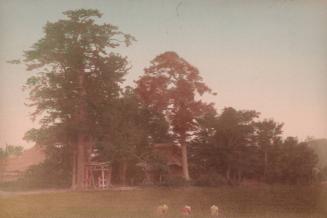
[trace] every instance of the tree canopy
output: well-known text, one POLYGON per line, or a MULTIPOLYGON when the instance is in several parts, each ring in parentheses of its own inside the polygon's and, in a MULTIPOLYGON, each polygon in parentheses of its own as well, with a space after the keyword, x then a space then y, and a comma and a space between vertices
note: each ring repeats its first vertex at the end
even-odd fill
POLYGON ((170 125, 172 134, 181 147, 182 153, 183 172, 186 180, 190 179, 188 170, 187 153, 186 144, 192 134, 198 128, 197 118, 203 115, 212 108, 212 104, 207 104, 196 98, 206 93, 211 93, 211 89, 207 87, 199 73, 198 69, 193 66, 174 52, 166 52, 159 55, 152 60, 150 67, 146 68, 143 76, 141 76, 137 82, 137 86, 136 91, 142 102, 152 110, 162 112, 165 116, 170 125))
POLYGON ((120 95, 120 85, 128 69, 127 59, 112 50, 122 45, 129 46, 134 39, 131 35, 123 33, 116 26, 109 24, 98 24, 95 19, 101 18, 101 13, 97 10, 80 9, 63 12, 67 19, 62 19, 56 22, 48 22, 44 28, 44 36, 25 52, 25 62, 28 70, 38 70, 37 75, 30 77, 25 86, 30 92, 30 105, 35 108, 33 117, 40 117, 41 128, 37 130, 31 130, 26 137, 40 144, 44 143, 48 146, 68 146, 72 149, 73 167, 73 186, 83 189, 83 174, 85 162, 85 154, 101 134, 100 122, 102 119, 104 110, 120 95))

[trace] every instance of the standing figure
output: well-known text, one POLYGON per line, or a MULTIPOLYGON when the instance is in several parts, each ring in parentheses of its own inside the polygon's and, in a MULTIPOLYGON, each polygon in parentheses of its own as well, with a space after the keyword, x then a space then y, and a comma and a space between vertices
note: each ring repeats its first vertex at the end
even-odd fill
POLYGON ((218 206, 214 205, 213 204, 210 208, 210 212, 212 217, 218 217, 218 214, 219 210, 218 206))
POLYGON ((163 205, 159 205, 157 208, 157 214, 160 215, 164 215, 168 213, 168 206, 165 204, 161 204, 163 205))
POLYGON ((191 207, 187 205, 186 205, 182 208, 181 213, 182 211, 182 215, 187 216, 191 215, 191 207))

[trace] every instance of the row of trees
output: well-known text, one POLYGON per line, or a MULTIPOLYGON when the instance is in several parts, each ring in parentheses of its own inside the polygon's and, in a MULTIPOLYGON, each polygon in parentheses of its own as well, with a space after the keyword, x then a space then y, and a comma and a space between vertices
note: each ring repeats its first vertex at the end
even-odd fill
MULTIPOLYGON (((293 154, 293 149, 305 150, 306 146, 293 139, 281 140, 282 125, 269 120, 257 123, 258 113, 254 111, 237 111, 232 108, 226 108, 222 114, 218 116, 212 104, 207 104, 198 99, 204 94, 214 94, 203 81, 197 69, 174 52, 166 52, 155 57, 144 73, 136 82, 136 88, 128 87, 122 89, 122 83, 129 69, 127 58, 120 55, 115 49, 123 45, 128 46, 134 41, 134 37, 120 31, 117 27, 110 24, 98 24, 94 19, 102 17, 98 10, 80 10, 63 12, 66 18, 53 23, 48 22, 44 28, 44 36, 28 50, 24 53, 27 70, 37 70, 37 74, 27 79, 26 88, 30 93, 29 103, 35 110, 32 116, 40 121, 40 128, 31 130, 26 134, 25 138, 45 147, 49 158, 57 160, 58 165, 70 169, 63 171, 71 175, 72 187, 76 189, 83 189, 84 169, 92 153, 97 152, 97 159, 111 161, 119 166, 119 181, 125 184, 127 173, 140 161, 151 162, 155 160, 151 144, 163 142, 173 142, 180 147, 184 180, 190 180, 188 158, 191 162, 192 173, 197 174, 204 168, 214 170, 225 175, 229 182, 240 178, 262 174, 264 178, 271 177, 272 171, 279 175, 281 168, 275 169, 276 164, 285 152, 286 147, 290 145, 289 154, 293 154), (187 147, 192 148, 189 156, 187 147)), ((315 161, 313 156, 308 165, 313 168, 315 161)), ((302 158, 309 158, 309 150, 302 158)), ((138 174, 128 173, 134 176, 138 174)))
POLYGON ((268 120, 258 121, 259 114, 255 111, 237 110, 233 108, 225 108, 222 113, 218 117, 215 113, 207 116, 200 121, 201 128, 191 146, 192 154, 191 158, 194 165, 194 175, 198 172, 209 171, 209 173, 224 175, 228 183, 235 184, 239 184, 243 178, 249 178, 273 183, 274 182, 295 184, 294 183, 310 183, 314 178, 313 170, 317 163, 317 157, 313 150, 309 148, 306 142, 300 142, 294 137, 287 137, 284 141, 282 138, 282 128, 283 124, 278 123, 271 119, 268 120))

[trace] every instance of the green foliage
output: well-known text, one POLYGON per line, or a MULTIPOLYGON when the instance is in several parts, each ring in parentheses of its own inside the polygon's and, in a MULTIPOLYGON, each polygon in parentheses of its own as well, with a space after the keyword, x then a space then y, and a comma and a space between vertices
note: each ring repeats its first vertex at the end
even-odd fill
MULTIPOLYGON (((123 33, 116 26, 109 24, 99 24, 95 21, 102 16, 98 10, 88 9, 64 11, 66 18, 53 22, 48 22, 43 29, 44 33, 43 37, 28 50, 24 52, 24 61, 29 71, 37 72, 27 80, 25 89, 29 91, 29 105, 35 109, 32 118, 39 118, 41 128, 31 130, 26 134, 25 138, 45 147, 49 159, 58 154, 56 148, 62 146, 67 153, 62 153, 64 162, 71 162, 80 138, 86 139, 95 143, 103 136, 101 123, 105 116, 106 110, 119 98, 121 91, 121 85, 128 70, 127 58, 116 53, 114 49, 122 45, 129 46, 134 39, 131 35, 123 33)), ((63 169, 69 165, 62 165, 63 169)), ((83 162, 77 165, 82 167, 83 162)))
POLYGON ((257 163, 253 154, 256 153, 256 149, 253 145, 254 128, 254 119, 258 117, 258 113, 254 111, 238 111, 233 108, 225 108, 223 112, 220 116, 210 115, 205 117, 200 122, 202 125, 198 137, 193 140, 194 147, 192 150, 192 159, 197 163, 192 165, 195 172, 194 173, 202 168, 202 170, 208 170, 225 175, 227 180, 232 183, 234 182, 238 182, 244 174, 249 175, 255 171, 255 166, 257 163))
POLYGON ((200 176, 195 179, 194 178, 193 184, 196 186, 213 187, 218 187, 223 186, 228 184, 228 183, 225 177, 222 176, 222 175, 215 172, 210 172, 210 171, 205 174, 201 174, 200 176))
MULTIPOLYGON (((45 148, 47 159, 43 164, 31 168, 22 179, 27 183, 41 186, 50 185, 66 186, 73 171, 72 161, 74 154, 77 162, 81 162, 86 155, 79 156, 75 153, 96 147, 98 160, 109 161, 124 169, 121 173, 129 172, 129 179, 142 180, 137 163, 144 163, 159 171, 167 171, 167 165, 153 153, 152 144, 173 141, 181 145, 184 178, 188 177, 186 143, 190 142, 191 154, 189 158, 193 176, 198 178, 199 184, 215 185, 222 184, 224 179, 231 184, 238 184, 245 178, 263 179, 267 182, 296 183, 309 183, 312 179, 312 171, 317 163, 317 157, 307 144, 290 137, 283 141, 281 137, 283 124, 270 120, 256 121, 259 115, 256 111, 238 110, 228 107, 218 117, 212 104, 207 104, 197 99, 206 93, 213 94, 204 82, 197 69, 174 52, 166 52, 155 57, 138 81, 135 90, 130 87, 123 89, 121 85, 129 69, 127 58, 114 51, 121 46, 128 46, 135 40, 131 35, 121 32, 118 27, 107 23, 99 24, 97 20, 103 15, 97 10, 80 9, 63 12, 66 17, 55 22, 49 22, 43 27, 44 35, 30 49, 24 52, 24 62, 28 70, 36 73, 26 81, 25 89, 29 91, 29 105, 35 109, 31 118, 40 120, 40 128, 31 130, 26 133, 25 138, 45 148), (202 172, 214 172, 211 176, 202 172), (53 172, 50 176, 46 176, 48 172, 53 172)), ((5 149, 0 149, 0 160, 11 154, 20 153, 22 148, 8 145, 5 149)), ((83 173, 83 165, 76 164, 81 167, 73 167, 83 173)), ((320 160, 320 167, 322 171, 324 162, 320 160)), ((18 64, 20 60, 14 60, 10 63, 18 64)), ((176 181, 167 181, 167 183, 180 183, 176 181)))
POLYGON ((314 150, 317 155, 318 155, 319 159, 318 167, 319 167, 322 169, 326 167, 327 167, 327 139, 310 139, 308 140, 307 141, 308 145, 314 150))
POLYGON ((172 176, 170 177, 169 177, 164 181, 160 184, 161 186, 172 187, 180 187, 192 185, 190 184, 193 182, 185 180, 185 178, 181 176, 172 176))
POLYGON ((141 146, 149 146, 150 143, 155 142, 159 142, 162 140, 166 140, 169 138, 168 131, 168 125, 160 113, 152 113, 139 102, 134 93, 134 90, 128 87, 119 99, 109 108, 104 112, 104 118, 101 123, 103 134, 102 142, 104 146, 103 152, 112 159, 128 158, 136 155, 139 156, 147 150, 149 153, 149 147, 139 147, 141 146))
POLYGON ((51 159, 49 159, 39 165, 35 165, 29 168, 19 180, 17 181, 18 187, 28 189, 61 188, 69 188, 71 184, 71 166, 69 165, 63 168, 63 164, 56 163, 51 159))
POLYGON ((287 137, 282 144, 275 144, 271 151, 271 159, 268 166, 267 181, 270 182, 279 182, 291 184, 306 184, 310 183, 313 179, 313 168, 317 165, 318 161, 318 157, 310 147, 304 142, 298 142, 297 138, 291 137, 287 137))
POLYGON ((144 177, 144 173, 137 170, 136 164, 140 162, 146 162, 147 164, 160 165, 160 161, 153 161, 153 151, 152 144, 169 140, 168 124, 161 113, 151 111, 139 102, 132 88, 127 87, 120 97, 110 107, 105 110, 103 118, 100 123, 102 134, 97 146, 99 156, 98 159, 112 161, 115 165, 120 165, 124 162, 128 164, 128 171, 133 173, 127 173, 127 179, 135 181, 140 179, 134 179, 141 177, 140 172, 144 177))
POLYGON ((267 180, 268 172, 268 165, 271 157, 270 156, 270 151, 274 143, 278 143, 281 139, 282 130, 283 124, 281 123, 276 123, 274 120, 270 119, 269 120, 265 119, 265 120, 258 122, 255 123, 256 129, 256 143, 261 153, 262 171, 263 179, 267 180))
POLYGON ((281 123, 276 123, 274 120, 270 119, 269 120, 265 119, 266 120, 260 121, 255 123, 256 129, 256 139, 258 143, 258 146, 263 150, 268 149, 274 142, 279 140, 281 137, 283 124, 281 123))
POLYGON ((320 177, 321 175, 321 180, 326 181, 327 181, 327 166, 323 167, 325 168, 322 168, 320 172, 321 173, 320 177))
POLYGON ((253 120, 258 117, 258 113, 254 111, 238 111, 232 108, 226 108, 220 116, 213 114, 209 114, 200 120, 201 126, 201 130, 193 141, 194 145, 191 151, 191 166, 194 177, 199 178, 208 176, 204 172, 213 172, 217 174, 224 175, 226 180, 231 184, 237 184, 241 182, 243 178, 262 179, 262 172, 265 172, 265 181, 271 183, 306 184, 313 182, 313 170, 317 164, 317 157, 313 150, 304 142, 298 142, 296 138, 289 137, 283 141, 280 136, 282 125, 277 123, 272 120, 265 120, 261 122, 253 120))
POLYGON ((38 74, 29 78, 26 83, 26 87, 30 92, 30 105, 35 107, 34 116, 42 116, 41 123, 43 127, 59 123, 64 125, 73 130, 84 128, 84 131, 93 131, 98 119, 101 114, 102 107, 110 102, 110 100, 118 96, 120 88, 119 85, 123 80, 123 76, 127 73, 127 59, 110 50, 117 47, 122 43, 129 45, 133 38, 130 35, 120 32, 117 27, 110 24, 96 24, 94 18, 98 18, 102 15, 96 10, 82 10, 71 11, 63 12, 69 19, 62 20, 52 23, 48 22, 44 28, 44 37, 34 44, 31 50, 25 52, 25 62, 29 70, 39 70, 38 74), (85 123, 76 123, 76 117, 80 108, 75 106, 79 105, 82 99, 86 104, 85 123), (83 77, 83 84, 80 84, 81 74, 83 77), (81 97, 82 89, 85 93, 81 97))

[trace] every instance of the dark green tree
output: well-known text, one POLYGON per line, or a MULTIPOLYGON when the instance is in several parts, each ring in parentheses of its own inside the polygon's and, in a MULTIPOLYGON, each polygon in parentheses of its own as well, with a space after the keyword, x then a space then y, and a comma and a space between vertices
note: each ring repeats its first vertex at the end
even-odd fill
POLYGON ((317 175, 318 173, 317 177, 321 177, 321 178, 326 180, 327 178, 327 139, 319 139, 309 138, 305 140, 308 143, 309 147, 313 149, 318 156, 318 163, 316 171, 317 175))
POLYGON ((306 142, 300 142, 294 137, 288 137, 284 140, 274 144, 271 152, 268 171, 267 174, 267 181, 275 183, 300 184, 307 184, 311 182, 313 178, 313 169, 317 166, 318 158, 313 149, 309 147, 306 142))
POLYGON ((101 13, 97 10, 91 10, 79 9, 62 13, 67 17, 56 22, 48 22, 44 28, 44 36, 32 46, 30 50, 25 51, 25 62, 28 70, 34 70, 38 73, 27 80, 26 87, 30 93, 30 105, 35 108, 32 118, 39 118, 41 127, 30 131, 25 137, 48 147, 69 147, 69 157, 72 162, 72 188, 83 189, 84 168, 89 152, 99 137, 99 124, 103 117, 103 113, 115 99, 119 97, 120 89, 120 84, 128 70, 126 58, 114 52, 114 49, 124 44, 128 46, 133 41, 133 37, 120 31, 117 27, 110 24, 99 24, 94 20, 101 17, 101 13))
POLYGON ((127 176, 127 172, 135 167, 138 162, 147 161, 151 156, 152 150, 152 144, 162 142, 168 140, 168 124, 162 115, 149 110, 141 104, 131 87, 127 87, 120 98, 107 109, 100 124, 102 133, 101 141, 99 141, 98 146, 100 156, 99 158, 112 161, 115 166, 118 166, 118 170, 119 180, 122 184, 126 184, 127 176))
POLYGON ((258 122, 255 124, 256 128, 256 141, 259 148, 262 154, 263 172, 263 177, 266 181, 267 177, 269 162, 269 157, 270 151, 274 143, 280 141, 282 132, 283 123, 278 123, 271 119, 267 120, 266 118, 265 120, 258 122))
POLYGON ((236 110, 230 107, 225 109, 220 116, 212 116, 206 117, 201 123, 201 130, 193 142, 195 144, 192 154, 193 159, 200 165, 205 165, 206 170, 213 171, 217 173, 224 174, 227 181, 231 183, 235 183, 240 182, 243 176, 251 174, 255 168, 257 151, 255 146, 254 137, 255 130, 254 125, 254 119, 260 115, 256 111, 236 110))

